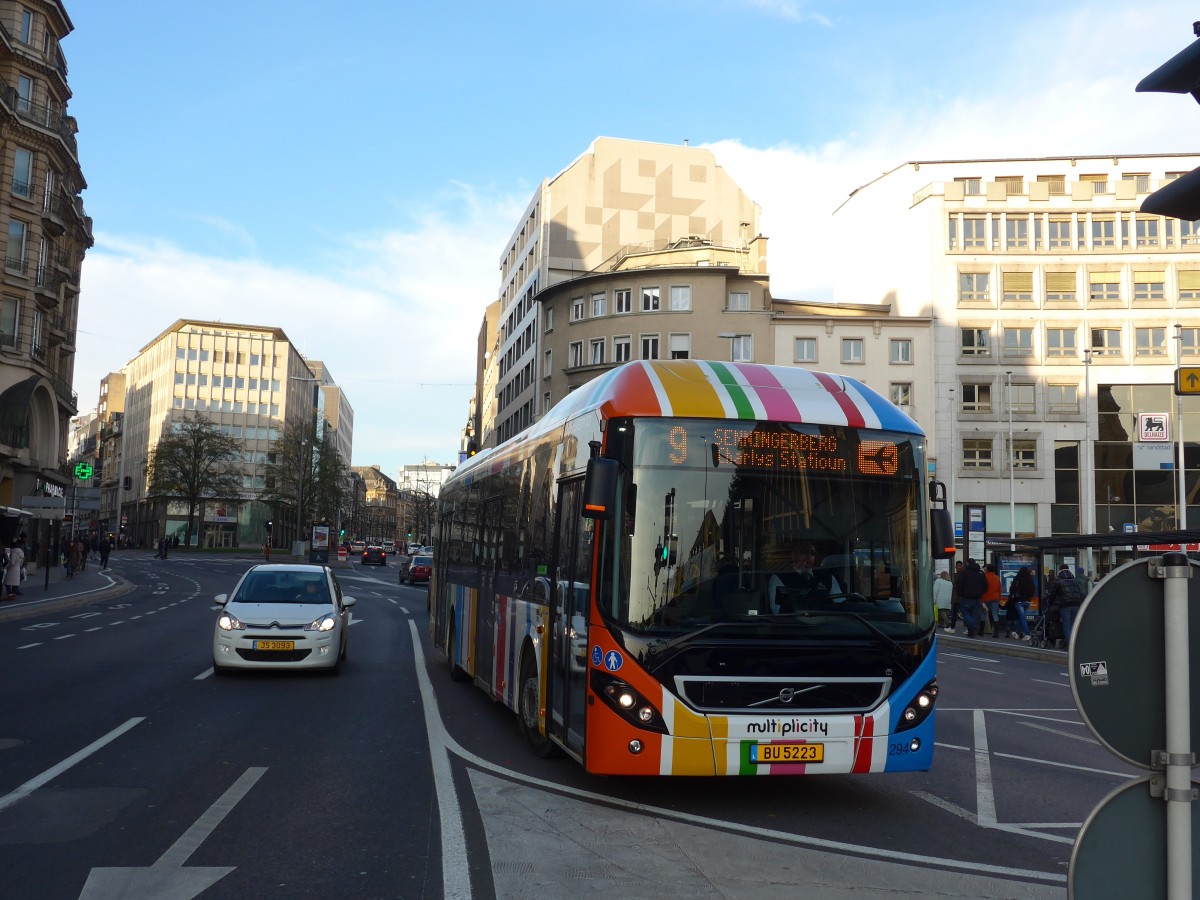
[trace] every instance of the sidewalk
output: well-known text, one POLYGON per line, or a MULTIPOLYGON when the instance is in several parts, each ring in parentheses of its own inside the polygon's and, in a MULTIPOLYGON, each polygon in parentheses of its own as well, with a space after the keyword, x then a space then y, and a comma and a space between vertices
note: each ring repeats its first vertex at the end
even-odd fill
POLYGON ((68 579, 64 566, 50 566, 47 585, 47 569, 40 567, 30 572, 20 587, 21 592, 15 601, 0 601, 0 621, 8 621, 118 597, 132 590, 134 586, 111 570, 102 570, 98 560, 89 561, 86 569, 68 579))

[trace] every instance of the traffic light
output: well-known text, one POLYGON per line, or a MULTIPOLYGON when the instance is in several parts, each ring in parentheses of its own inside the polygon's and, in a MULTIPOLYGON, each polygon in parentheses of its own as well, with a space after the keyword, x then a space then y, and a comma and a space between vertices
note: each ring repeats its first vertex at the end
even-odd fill
POLYGON ((264 530, 265 534, 269 537, 272 533, 272 521, 269 520, 264 523, 264 530))
POLYGON ((343 527, 341 530, 340 528, 339 536, 340 538, 344 538, 345 534, 345 530, 343 527))
MULTIPOLYGON (((1136 88, 1137 92, 1189 93, 1200 104, 1200 41, 1196 41, 1140 81, 1136 88)), ((1140 208, 1142 212, 1187 220, 1200 219, 1200 167, 1169 182, 1146 197, 1140 208)), ((1200 38, 1200 21, 1193 24, 1193 33, 1200 38)))

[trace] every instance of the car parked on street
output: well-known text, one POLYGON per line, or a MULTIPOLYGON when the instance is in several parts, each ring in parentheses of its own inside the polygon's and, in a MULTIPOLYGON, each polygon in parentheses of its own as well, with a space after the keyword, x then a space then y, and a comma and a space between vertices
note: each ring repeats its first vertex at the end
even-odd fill
POLYGON ((364 550, 361 557, 361 564, 365 566, 372 564, 386 566, 386 555, 380 546, 370 545, 364 550))
POLYGON ((343 595, 336 577, 328 566, 305 564, 263 564, 251 567, 239 580, 232 593, 218 595, 213 599, 222 609, 215 624, 212 646, 214 675, 222 676, 236 669, 325 669, 335 674, 346 657, 351 608, 355 602, 353 597, 343 595))
POLYGON ((432 556, 426 555, 416 555, 411 557, 404 558, 399 567, 399 583, 414 584, 418 582, 428 583, 431 575, 432 567, 432 556))

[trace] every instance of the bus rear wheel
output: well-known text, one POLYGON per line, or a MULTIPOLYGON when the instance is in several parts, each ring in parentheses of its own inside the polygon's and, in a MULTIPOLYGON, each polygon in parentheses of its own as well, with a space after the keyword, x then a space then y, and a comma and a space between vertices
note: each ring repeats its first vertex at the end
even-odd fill
POLYGON ((550 739, 539 729, 540 689, 537 670, 532 657, 532 652, 527 652, 522 661, 518 698, 518 723, 520 731, 537 757, 546 758, 553 756, 556 749, 550 739))

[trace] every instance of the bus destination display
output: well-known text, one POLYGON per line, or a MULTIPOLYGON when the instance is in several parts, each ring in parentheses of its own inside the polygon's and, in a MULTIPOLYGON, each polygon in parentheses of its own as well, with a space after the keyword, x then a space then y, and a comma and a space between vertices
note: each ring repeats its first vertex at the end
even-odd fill
POLYGON ((679 465, 708 463, 701 454, 711 453, 711 445, 716 447, 716 463, 767 471, 778 470, 885 477, 896 477, 900 468, 900 447, 895 441, 867 439, 852 441, 827 433, 809 433, 778 429, 724 427, 712 428, 711 423, 677 423, 670 424, 667 433, 667 456, 672 464, 679 465))

